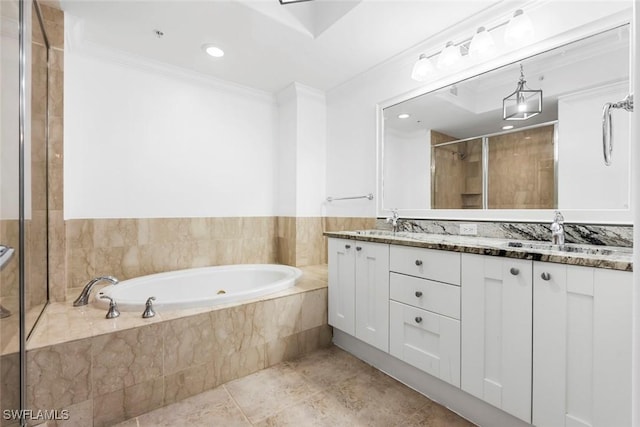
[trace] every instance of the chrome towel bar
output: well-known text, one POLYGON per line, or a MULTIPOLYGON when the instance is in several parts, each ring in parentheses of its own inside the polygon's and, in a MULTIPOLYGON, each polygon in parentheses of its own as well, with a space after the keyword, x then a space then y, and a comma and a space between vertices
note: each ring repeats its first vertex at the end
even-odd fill
POLYGON ((327 202, 330 202, 340 200, 364 199, 373 200, 374 197, 372 193, 369 193, 369 194, 361 196, 343 197, 335 198, 337 197, 327 197, 327 202))

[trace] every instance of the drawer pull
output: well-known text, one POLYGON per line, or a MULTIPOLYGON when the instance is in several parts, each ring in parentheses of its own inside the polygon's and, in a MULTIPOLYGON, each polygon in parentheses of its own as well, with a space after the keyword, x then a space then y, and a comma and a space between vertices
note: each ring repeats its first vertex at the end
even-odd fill
POLYGON ((552 278, 551 277, 550 273, 546 272, 544 272, 541 274, 541 278, 546 281, 548 281, 552 278))
POLYGON ((415 265, 417 266, 421 266, 423 263, 423 261, 418 259, 418 260, 415 261, 415 265))
POLYGON ((418 316, 416 317, 415 318, 415 322, 417 323, 421 323, 423 319, 421 318, 423 317, 418 316))
POLYGON ((510 270, 510 272, 512 275, 517 276, 519 273, 519 269, 518 269, 514 267, 513 266, 510 270))
POLYGON ((351 245, 347 244, 345 245, 345 249, 350 249, 351 247, 351 245))
POLYGON ((419 298, 420 297, 423 295, 423 292, 419 291, 416 291, 415 294, 415 296, 419 298))
POLYGON ((362 247, 358 246, 356 246, 356 250, 359 251, 363 250, 362 249, 362 247))

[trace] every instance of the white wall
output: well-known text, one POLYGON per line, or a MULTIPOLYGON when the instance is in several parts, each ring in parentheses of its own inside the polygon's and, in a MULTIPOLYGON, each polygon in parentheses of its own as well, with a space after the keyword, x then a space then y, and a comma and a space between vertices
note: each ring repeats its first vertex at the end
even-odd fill
POLYGON ((93 53, 75 48, 65 51, 65 174, 65 218, 197 217, 202 216, 267 216, 275 214, 277 169, 278 112, 274 97, 267 93, 251 90, 121 54, 103 50, 93 53))
MULTIPOLYGON (((376 192, 377 135, 380 129, 376 116, 376 105, 383 106, 442 87, 478 73, 550 48, 577 36, 582 32, 602 30, 602 19, 630 9, 632 1, 567 1, 554 0, 540 3, 531 2, 527 10, 536 26, 536 42, 531 46, 507 53, 486 63, 473 65, 454 74, 440 75, 434 81, 418 83, 410 79, 411 68, 420 53, 436 53, 449 40, 461 41, 469 37, 479 25, 490 27, 506 19, 519 5, 514 2, 504 2, 484 13, 480 13, 445 32, 369 71, 327 92, 327 115, 328 119, 327 138, 327 193, 331 195, 345 193, 356 195, 376 192)), ((331 204, 327 208, 327 216, 375 216, 377 201, 370 202, 365 200, 331 204)))
POLYGON ((384 174, 385 180, 384 184, 383 205, 391 207, 406 207, 427 208, 431 206, 431 152, 430 131, 422 130, 414 132, 405 132, 395 129, 385 129, 384 152, 384 174))
POLYGON ((326 196, 326 106, 323 92, 294 82, 277 94, 279 113, 279 148, 277 214, 283 216, 295 216, 300 217, 321 216, 323 203, 326 196))

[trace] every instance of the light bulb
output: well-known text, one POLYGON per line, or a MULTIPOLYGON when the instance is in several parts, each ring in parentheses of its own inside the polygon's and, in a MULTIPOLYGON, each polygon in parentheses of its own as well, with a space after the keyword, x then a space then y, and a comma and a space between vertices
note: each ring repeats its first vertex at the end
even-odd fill
POLYGON ((460 50, 458 46, 455 46, 450 40, 440 54, 437 63, 437 67, 442 70, 450 70, 457 66, 461 58, 460 50))
POLYGON ((209 55, 215 58, 219 58, 224 56, 224 51, 220 48, 216 46, 210 44, 206 44, 202 46, 202 49, 209 55))
POLYGON ((411 76, 412 79, 418 81, 425 81, 435 70, 433 65, 429 59, 425 54, 421 54, 418 61, 414 64, 411 76))
POLYGON ((528 16, 520 9, 517 9, 514 13, 505 30, 504 39, 506 45, 510 47, 518 47, 530 43, 534 37, 534 28, 532 23, 528 16))
POLYGON ((476 59, 482 59, 487 58, 493 54, 496 50, 496 46, 492 36, 486 29, 485 27, 479 27, 470 44, 469 49, 469 54, 471 58, 476 59))

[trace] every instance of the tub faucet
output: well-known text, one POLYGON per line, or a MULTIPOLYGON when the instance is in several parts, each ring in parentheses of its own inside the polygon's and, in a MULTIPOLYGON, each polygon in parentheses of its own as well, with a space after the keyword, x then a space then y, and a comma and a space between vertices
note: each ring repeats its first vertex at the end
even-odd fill
POLYGON ((397 232, 398 226, 400 219, 399 215, 398 210, 394 208, 394 209, 391 210, 391 216, 386 219, 386 222, 391 224, 393 228, 393 233, 397 232))
POLYGON ((143 314, 142 313, 142 318, 149 318, 154 317, 156 313, 153 307, 153 303, 156 299, 153 295, 146 300, 145 307, 143 314))
POLYGON ((101 281, 108 281, 114 285, 118 283, 118 279, 112 276, 101 276, 91 280, 86 284, 78 298, 73 302, 73 306, 76 307, 86 305, 88 304, 90 293, 92 289, 95 284, 101 281))
POLYGON ((565 241, 565 236, 563 224, 564 218, 560 211, 555 211, 554 219, 550 227, 552 236, 551 239, 553 245, 564 245, 565 241))

